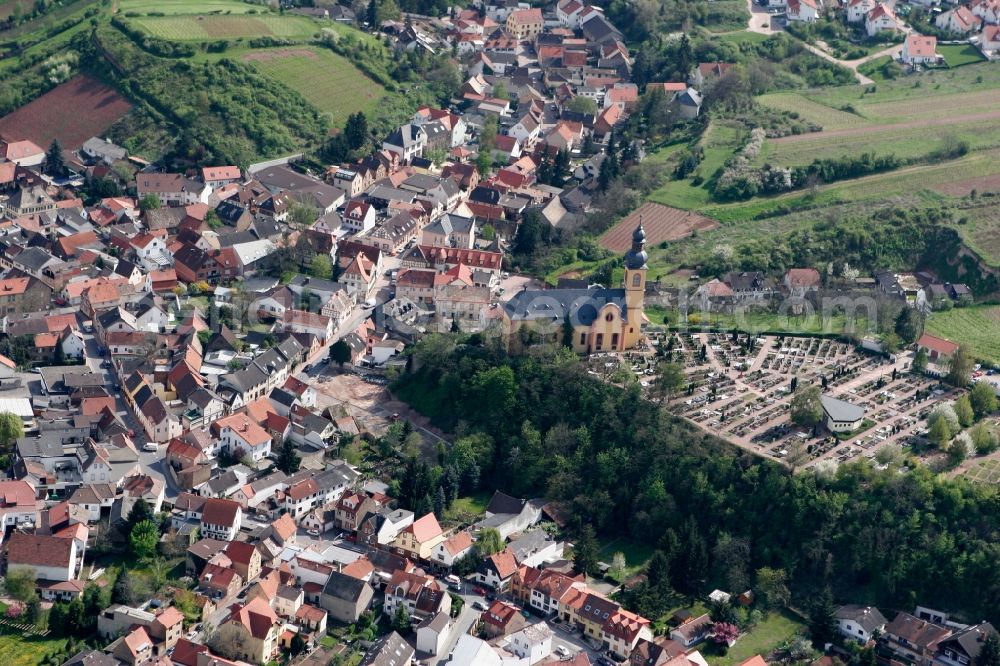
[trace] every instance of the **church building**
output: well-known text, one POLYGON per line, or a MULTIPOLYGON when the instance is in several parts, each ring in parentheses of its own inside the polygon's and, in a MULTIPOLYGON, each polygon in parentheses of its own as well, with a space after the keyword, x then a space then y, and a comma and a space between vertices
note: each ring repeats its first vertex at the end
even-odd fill
POLYGON ((561 342, 568 333, 567 324, 572 327, 572 348, 577 354, 629 350, 636 346, 641 336, 641 327, 646 321, 643 310, 647 270, 647 254, 645 250, 645 233, 641 221, 633 233, 631 249, 625 255, 624 288, 610 289, 601 288, 577 289, 526 290, 516 295, 503 306, 504 329, 512 342, 521 339, 522 329, 530 327, 531 331, 552 342, 561 342))

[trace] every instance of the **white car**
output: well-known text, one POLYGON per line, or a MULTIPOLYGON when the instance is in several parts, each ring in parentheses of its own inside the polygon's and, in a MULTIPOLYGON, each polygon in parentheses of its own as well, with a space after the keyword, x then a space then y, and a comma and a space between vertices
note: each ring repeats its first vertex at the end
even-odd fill
POLYGON ((571 653, 564 645, 560 645, 555 648, 555 652, 562 657, 568 657, 571 653))
POLYGON ((148 442, 143 445, 143 450, 149 452, 156 452, 158 449, 158 444, 155 442, 148 442))

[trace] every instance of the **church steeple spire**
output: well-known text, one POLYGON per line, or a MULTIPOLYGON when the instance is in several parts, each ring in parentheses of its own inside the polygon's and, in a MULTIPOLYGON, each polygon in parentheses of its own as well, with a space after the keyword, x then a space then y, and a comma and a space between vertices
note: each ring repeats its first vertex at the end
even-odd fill
POLYGON ((626 253, 625 260, 625 264, 626 268, 634 270, 645 268, 647 262, 648 256, 644 249, 646 237, 642 221, 642 216, 640 215, 639 222, 632 236, 632 248, 626 253))

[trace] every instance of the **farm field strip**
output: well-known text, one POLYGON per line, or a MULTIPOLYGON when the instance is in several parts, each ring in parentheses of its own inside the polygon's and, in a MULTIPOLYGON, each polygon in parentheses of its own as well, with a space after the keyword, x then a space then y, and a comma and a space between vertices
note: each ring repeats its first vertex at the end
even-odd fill
MULTIPOLYGON (((766 143, 769 148, 758 161, 787 166, 806 165, 818 158, 828 158, 872 152, 878 155, 892 154, 905 159, 926 157, 942 146, 942 134, 949 138, 966 141, 972 149, 977 150, 1000 147, 1000 122, 971 121, 962 123, 939 123, 948 125, 947 130, 935 136, 928 136, 927 127, 940 125, 932 122, 921 126, 877 126, 856 131, 845 130, 837 132, 800 135, 771 140, 766 143)), ((989 115, 992 120, 1000 121, 1000 109, 989 115)))
POLYGON ((641 219, 646 235, 647 245, 656 245, 664 241, 676 240, 690 235, 694 230, 703 231, 717 227, 717 222, 694 213, 650 202, 643 205, 621 220, 603 234, 599 242, 604 247, 614 252, 623 252, 631 246, 632 235, 637 225, 641 219))
POLYGON ((954 309, 944 312, 936 312, 927 318, 925 326, 927 332, 968 346, 973 356, 994 364, 1000 363, 1000 306, 992 305, 980 305, 954 309))
POLYGON ((242 56, 242 60, 251 64, 264 74, 296 90, 320 111, 330 114, 335 125, 339 125, 349 115, 357 111, 364 111, 371 116, 376 111, 378 103, 384 94, 384 88, 368 78, 347 59, 326 49, 295 48, 249 51, 242 56))
MULTIPOLYGON (((994 202, 975 208, 961 210, 957 215, 968 220, 966 224, 955 226, 956 230, 960 233, 968 246, 991 265, 1000 266, 1000 208, 994 202)), ((944 190, 944 194, 959 195, 968 194, 973 188, 979 192, 1000 191, 1000 175, 998 175, 949 186, 940 186, 935 189, 944 190)))
POLYGON ((265 36, 289 38, 309 38, 318 31, 317 25, 310 19, 298 16, 250 15, 215 15, 201 16, 177 15, 162 17, 142 17, 131 19, 136 25, 154 37, 177 41, 200 41, 218 39, 248 38, 265 36))
POLYGON ((799 93, 773 93, 760 96, 756 99, 762 105, 782 111, 793 112, 805 119, 820 125, 826 130, 830 130, 861 126, 868 122, 864 118, 852 113, 833 108, 812 100, 799 93))
POLYGON ((208 14, 218 12, 222 12, 235 14, 266 11, 265 7, 235 0, 172 0, 165 2, 154 0, 119 0, 118 7, 120 13, 129 12, 148 13, 152 12, 169 15, 192 14, 208 14))
POLYGON ((88 139, 101 133, 132 109, 132 104, 115 91, 96 80, 80 74, 0 119, 0 133, 29 139, 45 149, 57 137, 65 150, 75 149, 88 139))

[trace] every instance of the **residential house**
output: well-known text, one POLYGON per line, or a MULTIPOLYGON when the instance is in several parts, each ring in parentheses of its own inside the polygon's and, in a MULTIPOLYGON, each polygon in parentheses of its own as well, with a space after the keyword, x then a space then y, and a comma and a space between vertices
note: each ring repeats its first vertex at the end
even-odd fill
POLYGON ((787 17, 789 21, 803 22, 810 23, 815 22, 819 16, 819 9, 815 0, 787 0, 787 17))
POLYGON ((514 555, 509 549, 488 556, 477 569, 476 578, 479 582, 501 592, 507 590, 518 571, 518 566, 514 555))
POLYGON ((417 125, 407 123, 393 131, 385 140, 382 145, 383 149, 394 153, 399 156, 400 161, 409 162, 415 157, 422 156, 423 151, 427 144, 427 135, 423 128, 417 125))
POLYGON ((234 605, 229 616, 218 628, 220 641, 229 647, 230 655, 236 659, 249 660, 259 664, 269 663, 278 653, 279 647, 278 641, 281 625, 275 612, 267 602, 260 598, 256 598, 244 604, 234 605))
POLYGON ((410 557, 416 560, 430 560, 436 546, 446 539, 433 513, 428 513, 400 531, 393 543, 393 547, 397 553, 410 557))
POLYGON ((527 623, 519 608, 515 605, 498 599, 493 601, 487 610, 483 612, 480 618, 483 631, 489 639, 504 637, 524 629, 527 623))
POLYGON ((963 5, 960 5, 938 15, 935 20, 935 25, 941 29, 957 35, 965 35, 979 30, 983 22, 979 17, 973 14, 969 8, 963 5))
POLYGON ((846 11, 846 18, 849 23, 857 23, 865 21, 868 15, 876 7, 876 0, 848 0, 846 11))
POLYGON ((690 648, 704 640, 711 633, 713 623, 709 615, 705 614, 696 618, 673 629, 669 634, 670 638, 686 648, 690 648))
POLYGON ((922 350, 926 353, 930 362, 937 365, 942 366, 946 365, 948 360, 958 351, 959 345, 949 340, 941 338, 925 333, 918 339, 916 344, 918 351, 922 350))
POLYGON ((419 652, 435 656, 441 655, 445 647, 447 639, 450 634, 451 622, 449 613, 442 611, 426 619, 417 626, 416 633, 416 647, 419 652))
POLYGON ((449 568, 453 566, 455 562, 463 558, 472 553, 474 544, 472 536, 466 529, 455 533, 442 542, 435 546, 432 558, 435 564, 449 568))
POLYGON ((242 509, 239 503, 231 500, 216 498, 208 498, 202 508, 201 529, 203 536, 226 541, 232 541, 240 529, 242 518, 242 509))
POLYGON ((941 57, 937 53, 936 49, 937 45, 937 38, 933 36, 927 36, 915 34, 911 34, 906 37, 901 54, 901 58, 902 62, 910 66, 921 65, 936 65, 941 61, 941 57))
POLYGON ((838 629, 842 636, 852 639, 862 644, 867 644, 877 632, 883 633, 887 620, 877 608, 871 606, 853 605, 845 605, 837 609, 835 617, 837 621, 838 629))
POLYGON ((370 607, 374 594, 374 590, 366 581, 358 579, 344 573, 333 571, 323 588, 320 600, 320 606, 327 611, 330 617, 340 622, 348 624, 356 622, 362 614, 370 607))
POLYGON ((374 642, 358 666, 409 666, 414 663, 414 648, 396 632, 392 631, 374 642))
POLYGON ((935 661, 936 666, 968 666, 980 663, 980 653, 987 638, 991 635, 996 636, 997 631, 989 622, 982 622, 958 630, 951 636, 939 642, 937 655, 935 661))
POLYGON ((866 16, 865 23, 865 27, 866 31, 869 36, 874 36, 880 32, 895 32, 901 29, 900 24, 892 8, 888 5, 881 2, 878 2, 873 10, 866 16))
POLYGON ((148 195, 155 195, 163 205, 172 205, 181 206, 199 203, 207 204, 212 189, 204 183, 186 178, 183 174, 171 173, 154 173, 138 172, 136 176, 136 195, 140 199, 148 195))
POLYGON ((406 607, 411 618, 425 619, 450 608, 451 599, 441 584, 431 576, 416 572, 410 573, 397 569, 385 585, 385 594, 383 613, 389 617, 393 617, 398 607, 402 605, 406 607))
POLYGON ((942 642, 953 635, 952 629, 933 623, 901 611, 886 627, 880 640, 883 647, 893 653, 900 660, 915 666, 931 666, 942 642))
POLYGON ((518 9, 510 13, 507 17, 505 25, 508 32, 520 40, 529 40, 542 33, 544 26, 544 21, 541 8, 533 8, 529 9, 518 9))
POLYGON ((79 597, 83 589, 83 583, 77 579, 77 573, 84 554, 78 547, 76 539, 70 539, 54 536, 13 532, 7 542, 7 571, 32 570, 36 578, 36 587, 44 600, 79 597))
POLYGON ((653 637, 650 620, 624 609, 619 608, 603 623, 601 639, 604 647, 612 653, 628 658, 637 644, 640 640, 652 641, 653 637))
POLYGON ((237 166, 228 165, 230 166, 222 166, 202 167, 201 172, 202 182, 214 190, 218 189, 229 184, 239 182, 242 178, 241 169, 237 166))

